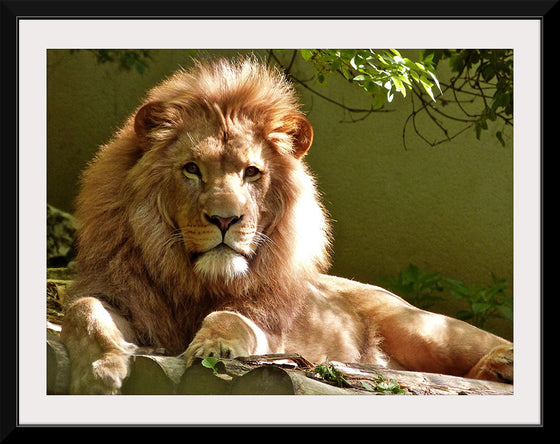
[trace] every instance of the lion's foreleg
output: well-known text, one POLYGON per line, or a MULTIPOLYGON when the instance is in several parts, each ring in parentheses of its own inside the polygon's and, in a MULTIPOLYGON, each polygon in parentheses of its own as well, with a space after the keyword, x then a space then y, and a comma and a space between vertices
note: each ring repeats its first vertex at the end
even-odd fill
POLYGON ((72 374, 70 388, 70 394, 119 394, 123 381, 128 374, 130 357, 137 347, 129 341, 133 340, 132 331, 127 321, 112 311, 97 299, 92 297, 85 297, 79 299, 67 308, 61 336, 69 352, 72 368, 72 374))
POLYGON ((201 327, 183 355, 189 367, 195 358, 203 358, 209 356, 231 358, 256 354, 270 353, 268 340, 264 332, 253 322, 244 316, 234 312, 224 311, 218 311, 209 314, 204 320, 201 327))

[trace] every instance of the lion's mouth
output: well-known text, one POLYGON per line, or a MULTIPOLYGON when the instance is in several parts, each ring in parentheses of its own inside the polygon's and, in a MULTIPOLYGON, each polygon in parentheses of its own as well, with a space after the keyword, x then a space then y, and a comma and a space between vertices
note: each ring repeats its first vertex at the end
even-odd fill
POLYGON ((216 246, 204 251, 196 252, 191 252, 191 258, 195 261, 201 257, 210 253, 223 255, 226 256, 233 254, 238 255, 248 260, 251 258, 248 254, 238 250, 228 245, 224 241, 216 246))

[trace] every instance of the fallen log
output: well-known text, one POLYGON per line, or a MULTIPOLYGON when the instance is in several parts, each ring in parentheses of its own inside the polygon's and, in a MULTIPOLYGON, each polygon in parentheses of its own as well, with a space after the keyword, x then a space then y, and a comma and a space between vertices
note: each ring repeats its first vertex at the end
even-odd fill
POLYGON ((333 362, 334 367, 353 381, 363 381, 367 383, 372 380, 379 380, 381 375, 385 380, 398 382, 399 386, 409 394, 424 395, 466 395, 470 394, 479 395, 513 395, 513 385, 504 383, 466 378, 448 375, 433 373, 394 370, 368 364, 355 363, 351 364, 333 362))
POLYGON ((350 388, 346 389, 331 385, 308 377, 301 371, 289 370, 272 365, 266 365, 254 369, 242 377, 238 378, 232 386, 231 394, 238 395, 338 395, 361 394, 366 394, 368 393, 350 388))
POLYGON ((67 394, 69 385, 71 366, 69 357, 65 347, 57 336, 51 333, 47 333, 47 394, 53 394, 58 395, 67 394))
POLYGON ((131 368, 129 377, 123 383, 122 394, 165 395, 175 394, 177 385, 179 384, 181 377, 185 370, 185 361, 177 357, 153 355, 138 354, 131 357, 131 368))
MULTIPOLYGON (((195 361, 191 367, 186 368, 183 358, 142 352, 132 357, 130 376, 123 382, 122 393, 129 395, 231 395, 378 395, 382 394, 429 395, 469 394, 486 395, 505 395, 513 393, 513 385, 475 380, 445 375, 384 369, 372 365, 331 362, 322 366, 328 366, 330 373, 338 374, 338 379, 329 380, 319 371, 318 367, 299 356, 291 354, 255 356, 236 359, 221 359, 213 366, 203 366, 200 359, 195 361)), ((47 394, 68 394, 70 374, 70 363, 66 349, 56 334, 49 334, 47 338, 47 394)))

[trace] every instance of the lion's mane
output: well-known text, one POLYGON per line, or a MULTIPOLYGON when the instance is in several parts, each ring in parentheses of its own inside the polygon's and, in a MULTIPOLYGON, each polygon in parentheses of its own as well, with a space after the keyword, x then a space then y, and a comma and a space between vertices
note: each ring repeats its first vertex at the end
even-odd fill
POLYGON ((233 309, 252 319, 267 332, 274 334, 288 328, 300 309, 307 282, 328 267, 328 224, 317 198, 315 184, 304 163, 293 154, 299 138, 311 136, 297 132, 302 117, 293 88, 280 73, 249 58, 232 62, 221 60, 198 64, 194 69, 177 73, 149 92, 145 102, 135 111, 115 137, 99 151, 82 176, 82 187, 76 203, 76 215, 79 225, 77 240, 78 277, 72 291, 72 299, 82 296, 95 296, 108 303, 132 323, 138 344, 163 347, 173 354, 183 352, 205 316, 214 310, 233 309), (265 241, 261 244, 246 274, 231 280, 208 280, 193 271, 193 261, 183 243, 171 209, 176 201, 190 198, 179 194, 158 160, 166 156, 166 149, 185 128, 192 116, 203 116, 210 121, 224 121, 228 116, 241 114, 252 120, 275 153, 271 185, 262 211, 274 217, 265 241))

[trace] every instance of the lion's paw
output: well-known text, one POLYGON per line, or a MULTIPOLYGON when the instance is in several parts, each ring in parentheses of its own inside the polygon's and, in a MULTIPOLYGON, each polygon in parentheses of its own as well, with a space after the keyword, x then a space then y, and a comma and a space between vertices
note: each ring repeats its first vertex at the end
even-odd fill
POLYGON ((263 354, 268 352, 268 342, 264 333, 253 321, 238 313, 227 311, 217 311, 209 314, 204 320, 201 327, 183 355, 187 366, 190 366, 195 358, 204 358, 210 356, 218 358, 234 358, 240 356, 246 356, 254 354, 263 354))
POLYGON ((123 355, 115 353, 107 353, 97 360, 88 364, 82 364, 83 371, 74 371, 70 389, 72 394, 89 394, 102 395, 119 394, 124 380, 128 375, 129 371, 128 355, 123 355))
POLYGON ((513 345, 504 345, 502 346, 497 346, 482 358, 468 374, 467 377, 492 381, 509 383, 513 383, 513 345))
POLYGON ((217 358, 229 358, 231 359, 240 356, 246 356, 251 354, 249 348, 242 340, 237 340, 229 338, 216 337, 210 338, 205 338, 196 336, 183 355, 187 367, 191 365, 195 358, 205 358, 209 356, 217 358))

